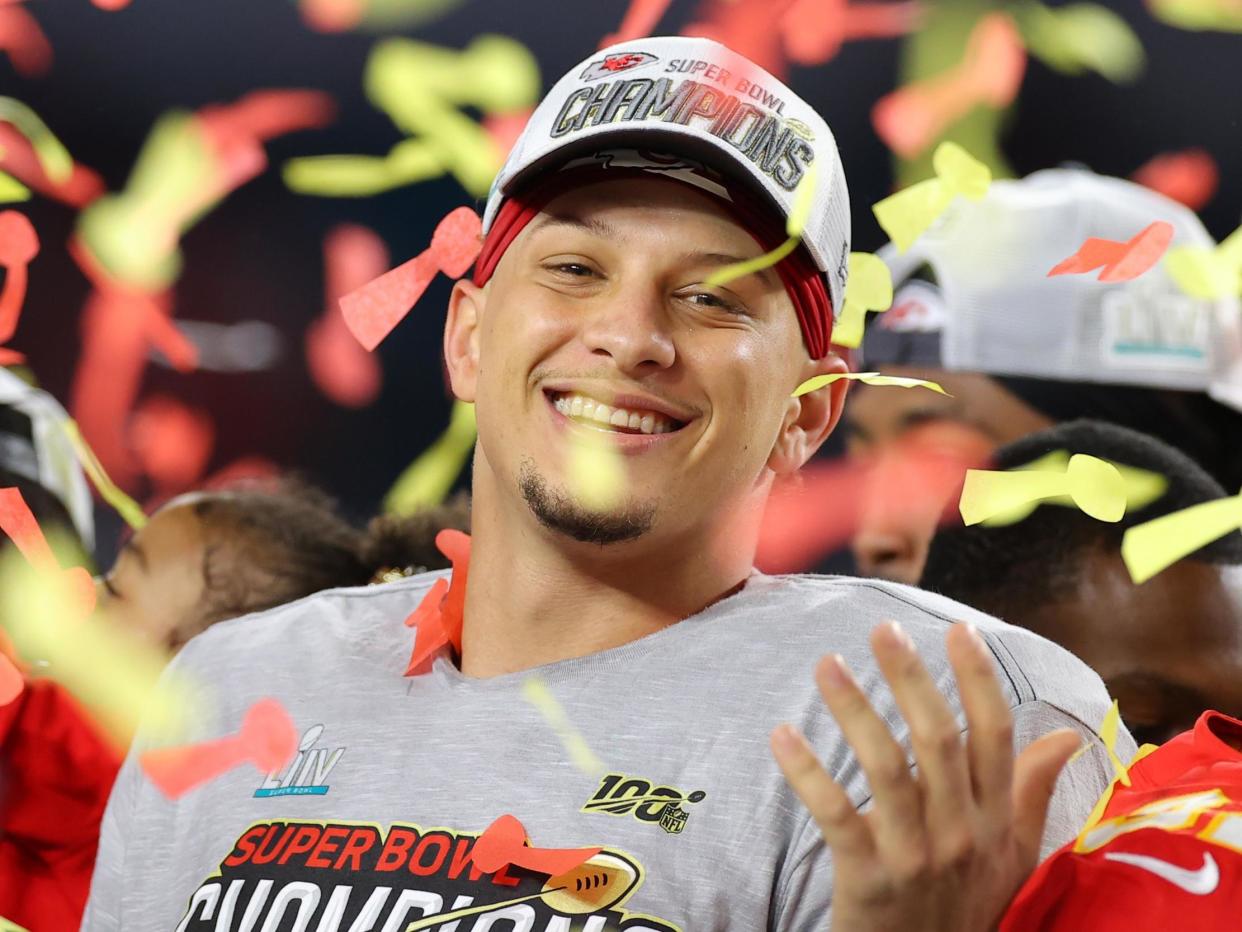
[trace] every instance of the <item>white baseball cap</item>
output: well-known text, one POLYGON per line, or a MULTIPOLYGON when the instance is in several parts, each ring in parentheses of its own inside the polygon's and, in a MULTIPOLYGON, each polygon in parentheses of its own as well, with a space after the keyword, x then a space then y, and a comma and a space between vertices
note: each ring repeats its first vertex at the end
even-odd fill
POLYGON ((484 217, 483 233, 487 234, 505 198, 533 176, 594 152, 626 148, 693 158, 757 191, 784 220, 792 210, 795 188, 814 165, 814 201, 802 242, 825 279, 835 316, 843 306, 850 241, 850 211, 845 179, 834 137, 822 118, 780 80, 721 44, 704 38, 654 37, 620 43, 593 54, 563 76, 538 105, 491 187, 484 217))
MULTIPOLYGON (((1213 300, 1196 299, 1182 292, 1160 263, 1132 281, 1100 282, 1095 272, 1047 277, 1048 270, 1077 250, 1089 236, 1125 242, 1156 219, 1174 226, 1173 245, 1212 249, 1216 244, 1192 210, 1141 185, 1075 168, 1042 170, 1018 181, 996 181, 981 201, 956 200, 948 212, 903 255, 888 247, 881 252, 897 283, 893 307, 900 308, 908 297, 935 304, 919 271, 928 266, 943 306, 939 308, 941 368, 1055 380, 1205 392, 1233 409, 1242 410, 1242 307, 1236 297, 1213 300)), ((904 315, 885 323, 889 311, 874 321, 877 339, 863 343, 868 366, 885 360, 879 330, 894 332, 915 324, 904 315)))
POLYGON ((48 393, 30 385, 6 369, 0 367, 0 465, 10 472, 43 487, 63 504, 81 540, 88 550, 94 546, 93 502, 87 482, 66 428, 69 418, 64 408, 48 393))

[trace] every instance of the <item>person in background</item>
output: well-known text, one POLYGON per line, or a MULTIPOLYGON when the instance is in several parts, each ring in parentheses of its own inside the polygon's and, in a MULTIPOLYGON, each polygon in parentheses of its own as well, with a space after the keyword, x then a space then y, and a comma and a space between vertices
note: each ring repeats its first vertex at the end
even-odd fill
MULTIPOLYGON (((138 632, 144 640, 175 653, 192 636, 219 621, 282 604, 321 590, 379 582, 450 565, 433 543, 440 528, 468 528, 469 508, 465 496, 404 518, 378 517, 361 531, 343 520, 329 496, 304 483, 286 479, 278 483, 184 495, 161 508, 125 544, 111 570, 98 581, 99 605, 112 621, 138 632)), ((0 709, 0 916, 36 932, 67 932, 78 929, 89 890, 103 810, 125 750, 106 738, 72 694, 53 679, 30 677, 20 697, 0 709)), ((43 527, 61 523, 67 512, 54 493, 28 480, 22 493, 43 527)))
POLYGON ((217 491, 188 493, 169 502, 123 545, 111 570, 98 581, 100 604, 114 620, 173 650, 218 621, 272 608, 326 589, 362 585, 450 566, 433 544, 441 528, 468 529, 469 507, 465 496, 405 517, 379 516, 361 532, 341 517, 329 496, 305 483, 286 478, 272 486, 265 483, 217 491))
POLYGON ((1138 586, 1133 583, 1120 555, 1124 531, 1145 521, 1225 496, 1225 490, 1186 455, 1147 435, 1103 422, 1083 420, 1061 424, 1002 447, 996 454, 995 469, 1019 469, 1054 451, 1086 454, 1165 477, 1165 493, 1114 523, 1098 521, 1074 508, 1045 503, 1019 522, 1001 526, 948 524, 932 540, 920 585, 1035 632, 1069 649, 1100 674, 1137 743, 1159 744, 1192 727, 1206 708, 1242 717, 1242 534, 1231 532, 1138 586))
MULTIPOLYGON (((959 445, 965 454, 997 447, 1066 420, 1089 417, 1144 431, 1183 451, 1228 489, 1242 487, 1242 314, 1237 298, 1208 301, 1185 296, 1160 264, 1130 282, 1100 282, 1096 273, 1047 277, 1047 272, 1090 236, 1125 241, 1156 219, 1174 226, 1173 245, 1213 247, 1212 239, 1190 209, 1136 184, 1074 168, 1039 171, 1020 181, 997 181, 980 203, 959 198, 942 221, 900 256, 890 246, 881 252, 892 272, 896 291, 891 309, 871 319, 861 350, 863 369, 938 381, 951 396, 854 385, 845 414, 848 456, 859 462, 873 461, 911 432, 935 430, 940 445, 959 445)), ((919 578, 941 503, 919 508, 882 494, 867 497, 851 546, 859 573, 914 584, 919 578)))

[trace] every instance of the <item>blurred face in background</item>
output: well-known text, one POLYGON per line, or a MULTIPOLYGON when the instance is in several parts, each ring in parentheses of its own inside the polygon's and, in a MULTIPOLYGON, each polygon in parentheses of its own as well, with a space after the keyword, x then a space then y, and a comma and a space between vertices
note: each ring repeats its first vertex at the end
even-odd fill
POLYGON ((161 508, 126 542, 109 572, 97 581, 99 605, 113 621, 152 645, 178 649, 196 626, 206 594, 204 573, 206 542, 203 523, 195 514, 192 497, 182 497, 161 508))
POLYGON ((868 483, 851 547, 860 574, 915 585, 919 581, 932 537, 953 493, 958 489, 964 468, 985 465, 995 448, 1052 425, 1049 421, 985 375, 886 365, 885 373, 939 382, 951 398, 927 390, 857 385, 851 392, 845 415, 848 457, 857 464, 872 467, 881 479, 868 483), (918 483, 891 477, 906 474, 916 477, 930 470, 920 470, 920 456, 937 463, 959 461, 955 479, 918 483))
POLYGON ((1222 566, 1185 558, 1139 586, 1133 583, 1119 553, 1099 550, 1087 556, 1076 592, 1064 598, 1006 618, 1059 643, 1096 670, 1119 705, 1120 715, 1137 742, 1159 744, 1191 727, 1207 708, 1242 718, 1242 566, 1222 566))

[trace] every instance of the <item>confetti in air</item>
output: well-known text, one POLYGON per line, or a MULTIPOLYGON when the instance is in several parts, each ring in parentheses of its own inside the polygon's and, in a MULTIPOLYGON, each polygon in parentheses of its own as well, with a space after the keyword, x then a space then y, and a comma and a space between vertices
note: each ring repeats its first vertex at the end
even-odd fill
POLYGON ((1122 542, 1121 555, 1134 582, 1140 584, 1187 556, 1223 537, 1242 528, 1242 494, 1198 504, 1127 529, 1122 542))
POLYGON ((736 279, 776 265, 798 247, 813 207, 818 173, 818 163, 813 163, 795 188, 793 201, 786 223, 786 240, 773 250, 755 258, 725 266, 710 275, 704 283, 711 286, 721 286, 736 279))
POLYGON ((992 180, 991 170, 955 143, 946 142, 939 145, 932 158, 936 177, 919 182, 876 203, 872 208, 877 220, 900 252, 904 252, 929 228, 936 222, 958 195, 978 202, 985 196, 992 180))
POLYGON ((872 123, 878 135, 897 156, 908 159, 921 155, 954 124, 980 105, 995 109, 1007 107, 1016 97, 1025 72, 1026 56, 1021 37, 1012 20, 1003 13, 991 13, 981 18, 971 33, 962 62, 949 71, 903 87, 881 98, 872 109, 872 123))
POLYGON ((438 223, 428 249, 394 269, 343 296, 340 303, 345 322, 360 344, 369 351, 373 351, 409 312, 423 294, 434 277, 441 272, 455 280, 467 272, 481 250, 482 221, 472 208, 459 207, 448 214, 438 223))
POLYGON ((242 764, 251 763, 263 774, 281 770, 293 758, 297 750, 298 734, 289 715, 277 700, 266 698, 257 701, 245 713, 240 731, 234 735, 186 746, 153 749, 143 752, 139 758, 140 766, 154 785, 168 798, 174 799, 242 764))
POLYGON ((797 397, 842 380, 855 381, 879 387, 924 388, 945 395, 949 395, 937 382, 908 377, 890 376, 875 372, 863 373, 835 373, 816 376, 804 382, 795 389, 791 397, 797 397))
POLYGON ((1085 273, 1100 269, 1097 281, 1116 282, 1135 279, 1153 267, 1166 252, 1174 234, 1172 225, 1164 221, 1155 221, 1125 242, 1093 237, 1086 239, 1075 253, 1049 270, 1047 277, 1085 273))
POLYGON ((1165 268, 1181 290, 1190 296, 1205 299, 1218 299, 1242 294, 1242 226, 1213 249, 1194 247, 1175 247, 1169 250, 1165 260, 1165 268))
POLYGON ((1012 470, 1006 471, 968 470, 958 506, 965 525, 970 526, 1020 508, 1031 502, 1068 495, 1077 507, 1090 517, 1107 522, 1117 522, 1124 516, 1127 503, 1125 482, 1118 470, 1108 462, 1086 454, 1073 454, 1064 470, 1012 470))
POLYGON ((573 764, 587 776, 598 777, 606 768, 592 751, 580 733, 573 725, 563 708, 542 678, 532 674, 522 682, 523 697, 538 710, 561 741, 573 764))
POLYGON ((832 342, 840 347, 857 348, 861 344, 866 325, 867 312, 882 313, 892 305, 893 291, 891 272, 883 260, 871 253, 851 252, 848 258, 848 275, 843 310, 832 331, 832 342))

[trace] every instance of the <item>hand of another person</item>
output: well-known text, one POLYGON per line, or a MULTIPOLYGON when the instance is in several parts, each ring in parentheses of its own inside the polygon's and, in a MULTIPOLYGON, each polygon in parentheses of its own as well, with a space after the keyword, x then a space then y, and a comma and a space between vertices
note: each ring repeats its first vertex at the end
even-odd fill
POLYGON ((833 856, 834 888, 831 924, 832 932, 970 932, 993 929, 1013 894, 1037 864, 1045 819, 1057 776, 1081 741, 1072 730, 1060 730, 1039 738, 1014 759, 1012 717, 985 643, 972 625, 955 623, 947 633, 946 644, 967 721, 966 736, 917 655, 912 641, 894 622, 873 631, 872 650, 910 731, 918 775, 912 772, 905 754, 837 654, 823 658, 816 670, 817 683, 826 704, 855 753, 871 788, 874 808, 863 815, 818 760, 803 736, 790 726, 782 725, 772 733, 772 751, 786 778, 815 819, 833 856))

